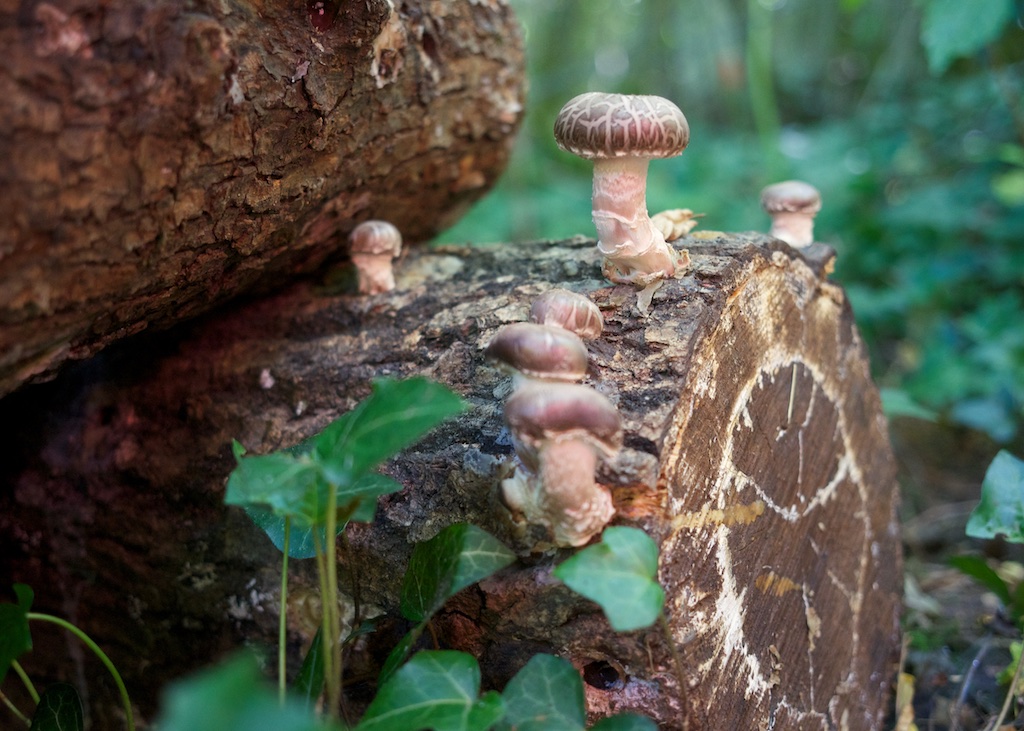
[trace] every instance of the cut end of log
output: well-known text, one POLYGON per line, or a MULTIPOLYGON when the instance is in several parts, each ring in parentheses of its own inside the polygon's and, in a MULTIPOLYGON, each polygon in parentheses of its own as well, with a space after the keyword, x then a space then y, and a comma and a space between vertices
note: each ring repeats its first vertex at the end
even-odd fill
POLYGON ((899 647, 898 623, 902 581, 895 473, 879 399, 844 291, 826 278, 835 254, 819 243, 798 251, 766 236, 705 233, 676 242, 691 255, 692 267, 654 292, 647 318, 639 315, 634 287, 607 284, 593 242, 583 239, 480 249, 446 247, 412 253, 398 264, 395 291, 379 296, 327 295, 305 284, 179 332, 173 351, 155 361, 136 351, 104 382, 87 384, 50 407, 58 430, 39 428, 25 442, 36 454, 28 464, 11 463, 0 502, 0 535, 14 536, 2 546, 19 578, 37 586, 39 607, 76 605, 94 639, 119 647, 131 683, 163 683, 153 672, 166 652, 175 671, 203 664, 211 647, 273 638, 273 623, 229 611, 242 597, 275 595, 277 556, 256 529, 220 503, 233 437, 257 454, 298 443, 356 404, 376 376, 428 375, 457 391, 475 406, 384 467, 408 488, 381 499, 375 523, 350 525, 345 563, 363 601, 397 615, 399 585, 412 547, 454 522, 475 522, 520 551, 523 561, 457 596, 433 622, 440 642, 480 657, 485 686, 501 688, 534 651, 554 652, 570 660, 583 672, 591 719, 627 711, 647 714, 665 728, 714 729, 881 729, 899 647), (598 609, 553 579, 550 571, 569 551, 529 556, 545 529, 518 531, 497 493, 514 451, 501 415, 508 377, 484 361, 483 349, 499 326, 528 319, 533 299, 555 286, 585 293, 600 307, 606 325, 600 338, 587 343, 590 364, 586 384, 611 400, 623 418, 624 441, 618 456, 597 469, 597 483, 613 495, 616 523, 643 527, 661 546, 660 572, 671 634, 682 656, 686 689, 680 689, 664 639, 656 630, 614 634, 598 609), (148 590, 134 615, 113 611, 125 577, 148 590), (64 561, 92 583, 52 581, 64 561), (200 585, 179 579, 202 562, 213 579, 200 585), (161 545, 160 562, 139 565, 139 546, 161 545), (194 656, 173 655, 185 626, 194 656), (66 505, 41 502, 42 494, 78 496, 66 505), (152 633, 174 611, 180 624, 152 633), (64 525, 61 536, 49 536, 41 526, 64 525), (187 521, 156 520, 186 511, 187 521), (66 447, 88 444, 88 458, 66 447))

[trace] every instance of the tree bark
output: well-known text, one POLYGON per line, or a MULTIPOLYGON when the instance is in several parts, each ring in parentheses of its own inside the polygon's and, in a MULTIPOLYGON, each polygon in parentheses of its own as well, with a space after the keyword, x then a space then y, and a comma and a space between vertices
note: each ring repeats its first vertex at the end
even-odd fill
MULTIPOLYGON (((844 292, 826 279, 834 253, 820 244, 799 252, 765 236, 709 233, 683 238, 694 266, 656 292, 648 318, 638 315, 635 289, 604 282, 592 240, 473 249, 443 248, 412 253, 399 265, 397 290, 370 298, 326 292, 312 282, 109 353, 71 378, 9 396, 0 417, 27 422, 0 501, 0 525, 15 579, 37 585, 40 603, 83 624, 123 669, 146 714, 152 711, 155 690, 170 678, 204 663, 239 642, 274 641, 279 555, 242 514, 221 504, 233 437, 256 454, 290 445, 310 436, 367 395, 372 377, 424 374, 452 387, 474 406, 384 467, 408 489, 381 499, 375 523, 349 525, 342 558, 345 612, 384 613, 381 627, 350 660, 353 675, 373 672, 404 628, 396 610, 399 587, 412 547, 455 521, 475 522, 518 550, 519 563, 457 596, 435 622, 438 642, 479 656, 486 684, 499 688, 538 650, 567 656, 584 674, 591 718, 629 710, 649 714, 664 728, 717 729, 881 729, 899 646, 898 618, 902 580, 894 468, 879 400, 844 292), (686 688, 680 691, 664 635, 657 630, 614 634, 599 611, 550 577, 552 568, 572 552, 532 553, 534 535, 518 533, 496 495, 512 449, 500 413, 509 378, 483 361, 482 348, 500 325, 526 319, 532 298, 554 285, 586 292, 606 315, 605 334, 588 345, 591 365, 587 382, 613 400, 625 420, 625 449, 597 475, 613 491, 618 523, 644 528, 659 544, 670 634, 682 654, 686 688)), ((309 562, 297 562, 289 608, 293 663, 315 629, 316 590, 309 562)), ((49 674, 67 673, 67 659, 50 644, 37 649, 49 674)), ((99 673, 86 672, 93 692, 113 706, 99 673)))
POLYGON ((226 1, 140 0, 100 4, 75 0, 19 3, 0 2, 0 130, 0 191, 4 223, 0 230, 0 396, 28 380, 50 377, 64 360, 85 358, 121 337, 190 318, 242 292, 278 285, 344 251, 346 234, 361 220, 383 217, 400 227, 408 243, 422 241, 452 223, 491 186, 505 166, 523 105, 522 43, 513 13, 503 1, 377 0, 276 3, 226 1))

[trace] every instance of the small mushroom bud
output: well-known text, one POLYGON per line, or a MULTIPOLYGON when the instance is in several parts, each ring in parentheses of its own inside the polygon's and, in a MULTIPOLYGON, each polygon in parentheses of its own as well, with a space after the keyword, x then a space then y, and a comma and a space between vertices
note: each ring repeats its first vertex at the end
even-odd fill
POLYGON ((503 499, 512 510, 521 513, 527 522, 548 527, 557 546, 581 546, 607 526, 615 512, 609 490, 594 481, 599 458, 614 458, 622 444, 621 418, 613 405, 600 393, 582 385, 558 383, 533 383, 525 386, 511 396, 505 404, 505 416, 523 469, 502 482, 503 499))
POLYGON ((586 340, 592 340, 601 336, 604 323, 600 310, 591 300, 580 294, 564 289, 553 289, 542 294, 532 304, 530 315, 530 322, 563 328, 586 340))
POLYGON ((485 349, 485 356, 528 378, 569 382, 582 380, 586 375, 588 364, 588 353, 579 335, 562 328, 532 323, 514 323, 501 327, 485 349))
POLYGON ((814 237, 813 233, 814 217, 821 207, 821 199, 818 190, 809 184, 801 181, 792 180, 769 185, 762 190, 761 197, 762 209, 771 216, 772 222, 769 234, 795 247, 804 247, 813 243, 814 237))
POLYGON ((392 261, 401 253, 402 238, 399 230, 390 222, 378 220, 369 220, 358 225, 350 234, 350 257, 358 272, 358 290, 360 294, 377 294, 390 291, 395 287, 392 261))
POLYGON ((580 95, 567 102, 558 114, 554 128, 555 139, 561 149, 594 162, 592 214, 597 231, 599 251, 606 257, 604 273, 612 282, 633 284, 643 288, 665 278, 673 277, 677 270, 686 266, 687 259, 670 247, 649 217, 646 202, 646 182, 649 159, 679 156, 688 145, 690 131, 684 115, 675 104, 661 97, 612 94, 591 92, 580 95))

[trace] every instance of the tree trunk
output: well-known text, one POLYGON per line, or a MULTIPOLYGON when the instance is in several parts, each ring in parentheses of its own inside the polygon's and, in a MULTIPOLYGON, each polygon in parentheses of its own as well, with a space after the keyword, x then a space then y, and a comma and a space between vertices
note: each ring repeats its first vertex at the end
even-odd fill
POLYGON ((244 291, 277 285, 345 250, 345 238, 357 221, 386 218, 401 228, 408 243, 421 241, 454 222, 496 179, 505 165, 523 105, 522 43, 513 14, 503 1, 377 0, 270 3, 238 1, 131 0, 98 4, 67 0, 21 3, 0 1, 0 130, 0 193, 4 224, 0 229, 0 396, 31 379, 50 377, 63 361, 87 357, 122 337, 190 318, 244 291))
MULTIPOLYGON (((583 670, 592 718, 629 710, 647 713, 665 728, 716 729, 881 729, 899 645, 898 617, 902 577, 893 464, 876 389, 843 291, 826 279, 834 254, 821 244, 798 252, 766 236, 709 233, 685 238, 693 269, 658 289, 647 318, 638 315, 635 290, 603 281, 592 240, 473 249, 445 248, 414 252, 399 265, 397 291, 373 297, 329 293, 308 283, 147 341, 129 343, 55 384, 25 390, 3 401, 4 418, 27 422, 0 504, 0 525, 15 578, 37 585, 41 604, 83 624, 123 669, 145 712, 151 712, 156 687, 244 640, 273 642, 279 556, 242 514, 221 504, 233 437, 255 454, 290 445, 316 432, 367 395, 372 377, 425 374, 460 392, 474 406, 384 468, 408 489, 382 499, 375 523, 350 525, 343 557, 346 611, 383 612, 390 618, 351 662, 355 672, 374 668, 402 628, 396 607, 400 581, 412 547, 455 521, 474 521, 518 550, 521 562, 455 597, 435 623, 439 642, 479 656, 486 684, 500 688, 535 651, 559 653, 583 670), (681 693, 660 631, 615 634, 597 609, 551 578, 551 568, 572 552, 532 553, 496 496, 511 449, 501 414, 509 379, 482 359, 482 348, 500 325, 526 319, 532 298, 555 284, 586 292, 606 315, 605 334, 590 344, 589 383, 613 400, 625 420, 625 449, 597 474, 614 494, 618 523, 642 527, 659 542, 670 633, 682 654, 687 686, 681 693)), ((293 662, 315 628, 315 582, 308 562, 298 562, 289 606, 293 662)), ((68 673, 68 660, 39 638, 44 673, 68 673)), ((99 672, 86 671, 93 692, 111 701, 99 672)))

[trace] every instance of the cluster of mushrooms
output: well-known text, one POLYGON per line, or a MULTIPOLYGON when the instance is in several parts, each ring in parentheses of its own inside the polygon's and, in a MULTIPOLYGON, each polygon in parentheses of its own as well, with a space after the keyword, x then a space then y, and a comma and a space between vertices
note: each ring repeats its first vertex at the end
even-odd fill
MULTIPOLYGON (((673 102, 657 96, 589 92, 576 96, 563 106, 554 124, 554 138, 561 149, 594 162, 592 214, 598 237, 597 247, 604 258, 603 272, 610 281, 653 290, 663 281, 683 273, 689 265, 688 251, 675 249, 666 243, 688 234, 698 222, 690 209, 674 209, 649 216, 646 201, 646 177, 650 160, 681 155, 689 143, 690 129, 683 113, 673 102)), ((798 248, 813 243, 813 220, 822 203, 816 188, 802 181, 786 181, 765 187, 761 196, 762 207, 772 219, 770 235, 798 248)), ((389 222, 373 220, 358 225, 349 236, 351 258, 358 271, 360 294, 378 294, 394 288, 392 262, 401 252, 401 235, 389 222)))
POLYGON ((621 417, 613 404, 597 391, 580 383, 588 371, 588 353, 584 341, 599 338, 603 329, 603 318, 597 306, 582 294, 556 288, 543 294, 532 303, 529 322, 512 323, 499 329, 486 348, 485 355, 513 374, 513 391, 504 404, 505 419, 511 434, 515 452, 512 475, 501 482, 502 500, 518 522, 548 527, 554 546, 581 546, 602 530, 615 513, 610 492, 594 480, 599 459, 614 459, 622 444, 621 417))
MULTIPOLYGON (((551 290, 534 301, 529 321, 501 327, 486 349, 486 356, 514 372, 514 390, 503 409, 515 448, 513 472, 501 485, 503 501, 519 522, 547 527, 556 546, 583 546, 609 522, 615 511, 610 491, 594 481, 599 459, 613 459, 622 445, 622 422, 616 409, 601 393, 581 384, 588 370, 588 355, 583 340, 600 337, 604 321, 598 308, 585 296, 566 290, 551 290)), ((597 248, 604 258, 603 273, 610 281, 639 288, 637 307, 645 315, 655 291, 663 281, 683 274, 689 266, 689 254, 667 243, 690 233, 697 221, 691 209, 676 209, 649 216, 646 201, 646 179, 649 160, 680 155, 689 144, 690 132, 686 118, 676 105, 661 97, 590 92, 574 97, 559 111, 553 130, 559 148, 594 162, 592 214, 598 237, 597 248)), ((391 264, 401 251, 401 234, 391 223, 373 220, 360 224, 350 234, 350 255, 358 274, 358 292, 369 295, 387 292, 396 286, 391 264)), ((813 219, 822 204, 817 190, 805 182, 785 181, 764 188, 760 203, 772 220, 770 235, 798 248, 813 243, 813 219)))

